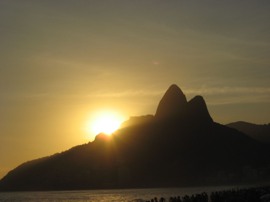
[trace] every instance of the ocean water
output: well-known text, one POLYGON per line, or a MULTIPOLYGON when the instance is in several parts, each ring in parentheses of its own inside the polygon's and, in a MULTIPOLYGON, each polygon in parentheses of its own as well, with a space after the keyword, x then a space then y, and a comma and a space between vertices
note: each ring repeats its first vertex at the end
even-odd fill
POLYGON ((0 192, 0 201, 7 202, 19 201, 20 202, 66 202, 70 201, 77 202, 89 201, 94 202, 142 202, 146 200, 149 200, 155 197, 159 198, 163 197, 168 200, 172 196, 181 196, 188 195, 205 192, 209 194, 213 191, 224 190, 237 187, 223 187, 209 187, 175 188, 167 188, 145 189, 126 189, 104 190, 91 190, 69 191, 57 191, 35 192, 0 192))

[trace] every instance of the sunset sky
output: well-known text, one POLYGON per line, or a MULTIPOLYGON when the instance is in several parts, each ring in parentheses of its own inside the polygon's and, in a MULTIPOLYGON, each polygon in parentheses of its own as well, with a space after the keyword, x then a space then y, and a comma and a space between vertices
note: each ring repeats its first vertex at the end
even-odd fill
POLYGON ((124 119, 132 116, 154 114, 158 103, 167 88, 174 83, 180 87, 189 99, 198 94, 203 96, 207 102, 210 113, 215 121, 223 124, 240 120, 261 124, 270 122, 270 0, 221 1, 147 0, 28 0, 0 0, 0 178, 8 171, 26 161, 66 150, 73 146, 92 141, 95 135, 86 130, 88 124, 95 119, 95 115, 100 111, 114 111, 124 119))

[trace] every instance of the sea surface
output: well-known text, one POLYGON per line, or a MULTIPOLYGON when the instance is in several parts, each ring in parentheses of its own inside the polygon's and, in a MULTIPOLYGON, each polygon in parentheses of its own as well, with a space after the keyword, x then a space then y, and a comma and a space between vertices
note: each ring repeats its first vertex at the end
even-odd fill
POLYGON ((70 201, 77 202, 87 201, 96 202, 141 202, 152 199, 155 197, 159 198, 163 197, 168 200, 172 196, 179 196, 190 195, 205 192, 209 194, 214 191, 225 190, 238 187, 229 187, 222 186, 218 187, 203 187, 181 188, 166 188, 144 189, 125 189, 103 190, 91 190, 69 191, 57 191, 35 192, 0 192, 0 201, 7 202, 19 201, 20 202, 66 202, 70 201))

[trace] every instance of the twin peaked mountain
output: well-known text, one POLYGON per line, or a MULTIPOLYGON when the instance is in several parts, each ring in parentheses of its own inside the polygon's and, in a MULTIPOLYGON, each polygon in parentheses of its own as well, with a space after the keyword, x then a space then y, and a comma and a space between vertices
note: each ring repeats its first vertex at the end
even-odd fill
POLYGON ((171 85, 161 100, 158 106, 155 116, 158 119, 168 119, 178 117, 182 117, 182 119, 190 119, 189 121, 193 120, 193 122, 196 121, 201 124, 205 123, 209 123, 212 122, 212 118, 210 116, 205 102, 202 96, 197 96, 192 99, 188 103, 186 97, 181 90, 177 85, 171 85))
POLYGON ((64 152, 24 163, 8 173, 0 182, 0 190, 11 191, 34 190, 56 190, 79 189, 114 188, 149 187, 214 185, 223 184, 260 182, 269 180, 270 151, 267 146, 236 130, 214 122, 209 114, 205 101, 200 95, 188 101, 178 86, 172 84, 161 100, 154 116, 133 117, 124 123, 121 128, 109 137, 100 133, 93 142, 74 147, 64 152))

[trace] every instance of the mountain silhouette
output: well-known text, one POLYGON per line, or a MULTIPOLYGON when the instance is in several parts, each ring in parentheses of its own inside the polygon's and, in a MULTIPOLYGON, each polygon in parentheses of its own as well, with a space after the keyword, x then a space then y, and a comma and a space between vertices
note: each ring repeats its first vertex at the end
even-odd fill
POLYGON ((231 123, 225 125, 231 128, 234 128, 242 132, 259 141, 268 144, 270 144, 270 123, 268 124, 260 124, 262 125, 250 123, 242 121, 240 121, 231 123))
POLYGON ((209 113, 205 101, 202 96, 196 96, 189 101, 177 85, 171 85, 159 103, 155 115, 149 115, 138 117, 132 117, 122 124, 121 128, 109 137, 103 134, 97 135, 94 141, 87 144, 76 146, 64 152, 24 163, 8 173, 0 182, 0 190, 9 191, 90 189, 111 188, 159 187, 176 186, 192 186, 260 182, 269 180, 270 152, 267 146, 253 139, 242 132, 214 122, 209 113))
POLYGON ((187 101, 186 97, 181 90, 177 85, 173 84, 174 85, 171 85, 162 98, 157 108, 157 110, 155 116, 158 118, 166 118, 178 115, 184 110, 187 103, 187 101))

